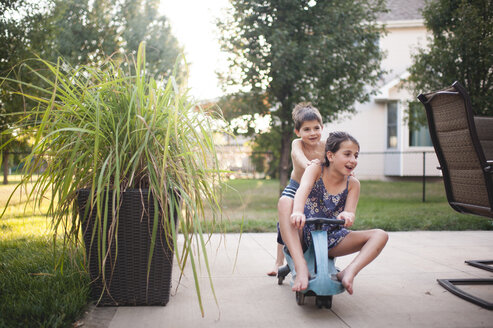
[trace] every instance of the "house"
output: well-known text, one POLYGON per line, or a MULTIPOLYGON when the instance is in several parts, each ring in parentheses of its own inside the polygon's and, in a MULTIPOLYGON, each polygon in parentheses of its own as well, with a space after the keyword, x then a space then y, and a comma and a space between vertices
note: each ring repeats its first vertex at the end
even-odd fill
POLYGON ((387 32, 380 40, 380 46, 386 55, 382 63, 382 68, 387 72, 378 87, 376 95, 372 96, 370 101, 366 103, 355 103, 355 113, 341 115, 334 121, 325 125, 323 137, 327 137, 329 132, 339 130, 346 131, 353 135, 360 143, 361 150, 359 163, 355 173, 360 179, 390 179, 399 177, 442 176, 437 168, 438 164, 427 128, 423 127, 418 131, 411 131, 408 126, 406 115, 407 103, 411 100, 416 100, 417 95, 412 94, 402 86, 402 82, 408 75, 407 69, 412 63, 411 55, 417 48, 426 46, 428 34, 420 10, 425 6, 425 0, 388 0, 387 5, 389 12, 381 15, 379 21, 384 24, 387 32))

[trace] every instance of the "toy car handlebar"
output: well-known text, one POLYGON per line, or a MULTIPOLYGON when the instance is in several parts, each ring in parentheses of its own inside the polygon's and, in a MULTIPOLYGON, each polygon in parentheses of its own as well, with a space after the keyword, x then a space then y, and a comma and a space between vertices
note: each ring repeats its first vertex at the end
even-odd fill
POLYGON ((321 218, 314 217, 310 218, 306 218, 305 223, 306 224, 332 224, 343 225, 345 224, 345 220, 333 218, 321 218))

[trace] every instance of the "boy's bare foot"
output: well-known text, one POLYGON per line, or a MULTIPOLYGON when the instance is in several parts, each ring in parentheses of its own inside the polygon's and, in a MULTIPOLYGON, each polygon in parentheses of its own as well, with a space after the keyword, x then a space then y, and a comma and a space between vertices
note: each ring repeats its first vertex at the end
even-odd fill
POLYGON ((268 271, 267 274, 269 276, 277 276, 278 272, 278 269, 284 265, 284 263, 280 263, 276 261, 276 264, 275 262, 274 266, 271 271, 268 271))
POLYGON ((351 271, 346 268, 342 271, 338 273, 337 274, 337 278, 342 284, 350 295, 354 294, 353 293, 353 285, 354 275, 351 271))
POLYGON ((308 269, 306 265, 303 266, 303 267, 298 270, 296 270, 296 276, 292 288, 293 291, 300 291, 304 290, 308 288, 309 274, 308 269))

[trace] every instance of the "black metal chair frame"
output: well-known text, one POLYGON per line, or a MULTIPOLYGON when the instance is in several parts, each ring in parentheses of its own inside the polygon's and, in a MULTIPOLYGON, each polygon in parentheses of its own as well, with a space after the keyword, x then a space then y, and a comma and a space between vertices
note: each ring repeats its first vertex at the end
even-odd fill
MULTIPOLYGON (((430 135, 440 164, 448 202, 453 209, 461 213, 474 214, 493 218, 493 161, 487 161, 478 137, 471 104, 469 96, 463 86, 458 82, 454 82, 451 88, 433 93, 430 97, 421 93, 418 98, 423 104, 426 110, 430 135), (430 103, 435 96, 440 95, 460 95, 464 102, 465 114, 468 124, 470 136, 475 149, 476 154, 482 167, 483 173, 488 194, 489 208, 475 205, 462 203, 455 200, 452 191, 452 186, 448 166, 444 156, 440 142, 438 138, 432 107, 430 103)), ((458 285, 493 285, 493 279, 479 279, 437 279, 438 283, 452 293, 468 301, 490 310, 493 310, 493 303, 480 298, 466 292, 458 287, 458 285)), ((470 265, 493 272, 493 268, 489 264, 493 264, 493 260, 479 261, 481 260, 464 261, 470 265)))

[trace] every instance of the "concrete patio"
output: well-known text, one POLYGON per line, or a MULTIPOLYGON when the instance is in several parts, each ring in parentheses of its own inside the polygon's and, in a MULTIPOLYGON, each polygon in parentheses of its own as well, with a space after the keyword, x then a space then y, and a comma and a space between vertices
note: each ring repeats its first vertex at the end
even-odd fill
MULTIPOLYGON (((425 232, 391 232, 388 244, 379 257, 356 277, 353 296, 346 293, 334 296, 332 309, 317 309, 313 296, 306 299, 306 305, 298 306, 289 285, 290 275, 280 287, 276 278, 267 276, 266 272, 273 265, 276 248, 274 233, 245 234, 241 235, 236 234, 214 235, 208 247, 214 287, 219 305, 214 302, 206 272, 202 267, 200 279, 205 315, 201 316, 190 266, 176 291, 179 274, 176 263, 173 274, 173 286, 171 300, 166 306, 140 307, 90 307, 80 323, 85 327, 108 327, 112 328, 139 327, 187 328, 210 327, 348 327, 493 327, 493 312, 463 300, 447 291, 437 283, 436 278, 493 278, 493 273, 466 265, 463 260, 493 259, 493 231, 425 232)), ((493 303, 493 286, 464 287, 464 289, 493 303)), ((337 258, 337 266, 343 268, 351 260, 353 255, 337 258)))

